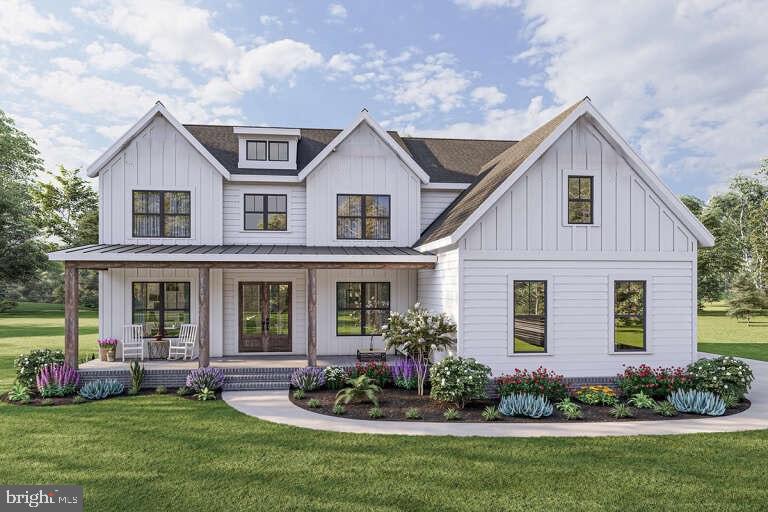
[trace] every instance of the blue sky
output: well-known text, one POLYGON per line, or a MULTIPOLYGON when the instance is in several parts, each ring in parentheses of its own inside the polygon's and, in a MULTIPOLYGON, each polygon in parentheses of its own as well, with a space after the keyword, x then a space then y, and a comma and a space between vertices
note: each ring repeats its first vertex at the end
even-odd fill
POLYGON ((517 139, 586 94, 674 190, 706 197, 738 172, 750 172, 768 152, 768 2, 726 1, 563 2, 530 0, 471 0, 407 2, 245 1, 211 2, 187 0, 45 2, 0 0, 0 107, 14 117, 20 127, 36 138, 48 166, 87 166, 159 98, 181 122, 199 122, 287 126, 345 127, 364 106, 387 128, 414 135, 517 139))

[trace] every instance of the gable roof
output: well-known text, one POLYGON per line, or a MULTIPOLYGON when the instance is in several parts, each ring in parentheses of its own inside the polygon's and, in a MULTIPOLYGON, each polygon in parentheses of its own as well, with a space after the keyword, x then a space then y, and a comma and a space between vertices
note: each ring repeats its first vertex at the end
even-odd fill
POLYGON ((587 113, 595 120, 598 128, 609 141, 614 141, 622 153, 645 179, 652 184, 663 200, 691 231, 702 246, 712 246, 715 241, 709 232, 642 160, 593 106, 587 97, 569 107, 521 140, 486 163, 482 168, 479 178, 450 204, 424 232, 414 246, 424 250, 430 250, 456 243, 538 159, 578 118, 587 113))
POLYGON ((229 179, 230 174, 224 166, 181 124, 176 119, 165 107, 160 101, 157 101, 154 106, 111 146, 94 162, 85 170, 89 177, 95 177, 108 162, 128 145, 132 139, 151 123, 154 118, 158 115, 162 116, 206 159, 225 179, 229 179))

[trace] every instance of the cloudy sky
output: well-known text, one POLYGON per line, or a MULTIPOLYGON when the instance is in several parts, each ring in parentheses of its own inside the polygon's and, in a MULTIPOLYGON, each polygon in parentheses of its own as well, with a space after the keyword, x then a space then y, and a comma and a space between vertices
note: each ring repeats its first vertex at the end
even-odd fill
POLYGON ((344 128, 364 106, 385 126, 405 134, 481 138, 519 138, 566 105, 587 95, 676 192, 707 196, 735 173, 753 170, 768 151, 768 1, 651 1, 584 2, 540 0, 370 1, 246 1, 211 2, 188 0, 82 1, 69 4, 61 1, 0 0, 0 107, 37 140, 48 166, 80 167, 90 163, 159 99, 183 122, 344 128))

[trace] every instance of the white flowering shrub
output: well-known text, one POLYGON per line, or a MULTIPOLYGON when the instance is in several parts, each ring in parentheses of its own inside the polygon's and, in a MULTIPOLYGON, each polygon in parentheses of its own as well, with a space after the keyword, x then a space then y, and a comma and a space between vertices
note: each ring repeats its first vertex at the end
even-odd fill
POLYGON ((386 325, 382 326, 382 335, 387 349, 395 348, 408 356, 416 363, 417 383, 418 394, 423 396, 426 377, 426 368, 431 362, 433 354, 438 351, 443 351, 453 347, 455 343, 456 324, 447 314, 433 314, 417 303, 405 313, 392 312, 386 325))
POLYGON ((487 397, 486 390, 491 371, 489 367, 477 362, 473 358, 447 357, 429 368, 431 391, 430 395, 433 399, 444 402, 450 402, 462 409, 468 401, 487 397))
POLYGON ((749 390, 753 381, 753 372, 747 363, 729 356, 723 356, 712 359, 702 358, 688 366, 688 372, 693 382, 695 389, 712 392, 720 396, 733 395, 740 401, 749 390))

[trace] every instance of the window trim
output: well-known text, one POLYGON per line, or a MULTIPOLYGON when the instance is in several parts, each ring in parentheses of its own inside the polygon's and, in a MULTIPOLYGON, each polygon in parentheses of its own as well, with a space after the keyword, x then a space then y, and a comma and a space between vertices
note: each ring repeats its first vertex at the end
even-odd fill
POLYGON ((243 194, 242 221, 242 226, 243 232, 271 232, 282 233, 288 231, 288 217, 289 203, 288 194, 284 193, 267 193, 249 192, 243 194), (262 211, 263 219, 263 226, 268 226, 267 222, 269 213, 284 213, 286 216, 286 220, 285 229, 250 229, 246 227, 246 214, 255 214, 259 212, 250 212, 246 211, 246 196, 260 196, 263 198, 264 210, 262 211), (285 212, 270 212, 267 207, 267 199, 269 196, 285 198, 286 207, 285 212))
MULTIPOLYGON (((379 311, 383 311, 385 308, 366 308, 361 301, 360 316, 360 334, 340 334, 339 331, 338 317, 340 309, 338 299, 339 285, 352 284, 361 284, 361 295, 365 295, 364 290, 365 285, 372 284, 378 285, 387 284, 389 291, 389 307, 387 310, 390 314, 392 311, 392 290, 391 281, 336 281, 335 300, 335 316, 334 320, 335 324, 337 337, 362 337, 381 336, 381 333, 373 334, 365 334, 366 314, 367 310, 379 311)), ((348 311, 351 309, 345 309, 342 311, 348 311)))
POLYGON ((335 206, 336 212, 336 240, 359 240, 382 241, 391 240, 392 224, 392 202, 390 194, 372 194, 350 193, 337 193, 335 206), (368 217, 366 214, 365 202, 367 197, 387 197, 389 204, 389 214, 387 217, 379 216, 368 217), (361 215, 357 216, 339 215, 339 209, 338 205, 339 198, 345 196, 349 197, 356 196, 362 197, 361 208, 361 215), (388 228, 386 238, 367 238, 365 235, 365 222, 368 218, 377 219, 388 219, 388 228), (339 237, 339 219, 361 219, 361 237, 339 237))
POLYGON ((650 353, 649 344, 649 285, 650 279, 646 277, 632 276, 625 276, 617 277, 611 276, 610 281, 610 290, 609 299, 610 303, 609 328, 609 353, 615 355, 638 354, 646 354, 650 353), (630 349, 616 350, 615 329, 616 314, 615 309, 616 299, 615 295, 617 282, 643 282, 643 349, 638 350, 630 349))
MULTIPOLYGON (((193 295, 192 290, 192 281, 163 280, 155 281, 143 280, 137 281, 131 281, 130 291, 131 313, 131 323, 134 323, 134 315, 136 311, 133 299, 134 295, 133 292, 135 284, 159 284, 161 309, 159 311, 158 323, 159 327, 159 332, 165 339, 165 314, 166 310, 165 305, 165 284, 188 284, 187 290, 188 294, 186 301, 189 308, 188 312, 190 324, 193 320, 192 314, 193 310, 192 299, 193 295)), ((146 336, 146 332, 144 339, 151 339, 155 336, 146 336)), ((174 309, 170 311, 185 311, 187 310, 174 309)))
POLYGON ((553 327, 553 307, 554 303, 553 282, 553 276, 549 274, 531 273, 526 273, 522 274, 507 274, 507 357, 549 357, 555 355, 555 351, 556 347, 554 338, 550 339, 550 334, 554 332, 553 327), (545 331, 545 352, 515 352, 514 347, 514 285, 515 281, 541 281, 545 283, 545 300, 546 308, 545 331))
MULTIPOLYGON (((565 192, 568 211, 566 213, 570 225, 593 225, 595 220, 594 215, 594 198, 595 194, 594 183, 594 176, 590 175, 569 174, 566 178, 567 187, 565 192), (580 180, 584 179, 588 179, 590 183, 590 194, 588 199, 584 199, 580 197, 575 199, 570 198, 569 192, 570 190, 570 179, 576 179, 580 180), (572 202, 579 203, 589 203, 590 209, 590 222, 574 222, 570 220, 570 206, 572 202)), ((579 183, 579 196, 581 196, 581 183, 579 183)))
POLYGON ((288 162, 290 158, 290 147, 288 141, 278 140, 268 140, 267 143, 267 160, 273 162, 288 162), (272 152, 270 147, 272 144, 285 145, 286 155, 285 159, 276 158, 272 158, 272 152))
POLYGON ((193 238, 192 210, 192 194, 191 190, 180 190, 166 189, 162 190, 142 189, 132 189, 130 195, 131 207, 132 227, 131 234, 133 239, 189 239, 193 238), (135 213, 134 195, 137 193, 159 193, 161 206, 159 214, 155 214, 135 213), (166 193, 185 193, 189 196, 190 214, 166 214, 164 207, 165 204, 164 197, 166 193), (160 218, 160 236, 145 236, 137 234, 136 215, 158 215, 160 218), (165 216, 183 217, 184 216, 189 218, 189 236, 165 236, 165 216))
POLYGON ((250 161, 257 161, 261 162, 264 161, 268 161, 268 140, 263 140, 249 139, 245 141, 245 160, 250 161), (264 152, 265 158, 261 159, 257 158, 248 158, 248 148, 251 143, 256 144, 263 143, 265 146, 264 152))
POLYGON ((602 196, 601 177, 601 170, 596 170, 584 169, 580 170, 570 169, 561 169, 560 198, 561 225, 564 227, 580 227, 584 228, 599 227, 601 223, 601 200, 602 196), (573 223, 569 222, 568 213, 568 177, 592 177, 592 223, 573 223))

